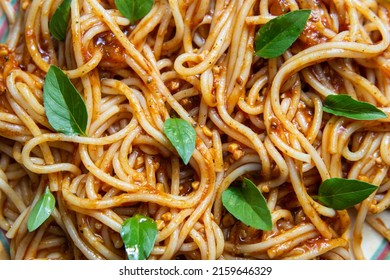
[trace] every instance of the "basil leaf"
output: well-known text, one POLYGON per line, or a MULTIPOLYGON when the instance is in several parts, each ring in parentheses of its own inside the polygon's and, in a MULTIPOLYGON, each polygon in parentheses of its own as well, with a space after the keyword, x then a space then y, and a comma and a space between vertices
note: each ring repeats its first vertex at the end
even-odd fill
POLYGON ((43 195, 42 195, 34 206, 31 212, 30 213, 27 223, 27 227, 30 232, 34 231, 36 229, 41 225, 49 218, 55 207, 55 202, 56 204, 55 198, 50 191, 48 187, 47 186, 43 195))
POLYGON ((255 42, 255 54, 260 57, 267 58, 274 58, 284 53, 296 40, 303 31, 311 12, 310 10, 296 10, 274 18, 260 28, 256 35, 255 42))
POLYGON ((330 113, 337 116, 343 116, 351 119, 360 120, 374 120, 388 117, 385 113, 370 103, 358 101, 354 99, 350 96, 345 94, 339 94, 335 95, 329 95, 325 98, 324 103, 323 111, 330 113))
POLYGON ((127 255, 129 260, 143 260, 147 259, 151 252, 154 246, 155 241, 157 237, 158 232, 156 224, 154 220, 148 217, 138 214, 132 217, 125 220, 121 227, 120 231, 120 235, 124 243, 127 255))
POLYGON ((63 1, 58 7, 52 16, 49 22, 49 30, 53 37, 60 41, 64 41, 66 38, 66 33, 70 14, 71 10, 71 1, 73 0, 63 0, 63 1))
POLYGON ((45 111, 49 122, 56 131, 68 135, 87 135, 85 134, 88 118, 88 113, 84 102, 80 94, 63 71, 54 65, 51 65, 47 74, 44 85, 44 95, 43 93, 45 111))
POLYGON ((182 119, 178 118, 170 118, 165 121, 163 126, 164 132, 172 144, 175 148, 185 164, 189 164, 188 163, 191 157, 195 148, 196 132, 194 128, 186 121, 182 119))
POLYGON ((265 230, 272 230, 272 223, 271 214, 264 197, 253 182, 246 178, 244 178, 241 187, 237 187, 231 186, 222 193, 222 201, 225 208, 236 218, 245 224, 256 229, 265 230))
POLYGON ((374 192, 378 187, 374 185, 359 180, 339 178, 332 178, 326 180, 320 185, 318 195, 318 196, 313 197, 324 205, 328 207, 332 208, 336 210, 340 210, 347 209, 361 202, 374 192))
POLYGON ((154 2, 154 0, 115 0, 116 7, 117 7, 121 14, 130 20, 131 24, 133 24, 138 20, 142 18, 149 13, 153 6, 154 2))

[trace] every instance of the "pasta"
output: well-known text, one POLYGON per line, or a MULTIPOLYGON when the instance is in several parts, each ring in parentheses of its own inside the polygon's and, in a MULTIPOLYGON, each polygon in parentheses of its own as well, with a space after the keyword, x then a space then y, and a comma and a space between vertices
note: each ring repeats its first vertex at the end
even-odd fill
MULTIPOLYGON (((18 17, 8 8, 7 15, 13 24, 7 41, 0 49, 0 227, 8 233, 11 259, 126 259, 126 252, 119 233, 124 220, 138 213, 151 218, 157 223, 158 234, 149 259, 362 259, 366 258, 361 248, 363 224, 367 223, 389 241, 389 230, 381 219, 390 204, 390 30, 390 3, 384 1, 332 0, 297 1, 293 0, 155 0, 149 13, 134 23, 121 14, 112 0, 73 0, 65 42, 52 38, 48 22, 62 0, 22 0, 18 17), (88 114, 87 136, 67 135, 55 131, 47 119, 43 98, 45 77, 51 65, 56 65, 67 74, 85 102, 88 114), (265 197, 272 219, 272 231, 261 230, 245 225, 226 210, 222 202, 222 194, 230 185, 244 177, 252 180, 265 197), (311 14, 301 35, 282 55, 267 59, 254 55, 256 33, 261 26, 282 14, 310 8, 311 14), (373 194, 349 210, 337 210, 321 204, 313 198, 322 182, 331 178, 355 179, 379 186, 373 194), (323 112, 323 101, 327 96, 343 93, 381 109, 388 117, 375 120, 356 120, 323 112), (175 116, 190 123, 196 130, 196 147, 188 164, 184 163, 164 133, 164 121, 175 116), (27 221, 33 207, 47 186, 55 197, 56 205, 50 217, 35 231, 28 231, 27 221)), ((7 0, 0 0, 1 8, 7 7, 7 0)))

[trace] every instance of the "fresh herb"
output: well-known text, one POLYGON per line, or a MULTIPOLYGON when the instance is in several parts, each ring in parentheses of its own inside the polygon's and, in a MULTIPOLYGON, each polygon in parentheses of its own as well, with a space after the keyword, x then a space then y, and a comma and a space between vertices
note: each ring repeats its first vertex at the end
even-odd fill
POLYGON ((54 37, 55 38, 60 41, 64 41, 66 39, 66 35, 69 18, 71 11, 71 1, 73 0, 64 0, 58 7, 52 16, 49 23, 49 30, 50 32, 54 37))
POLYGON ((130 20, 131 24, 133 24, 138 20, 142 18, 149 13, 153 6, 154 2, 154 0, 115 0, 116 7, 117 7, 121 14, 130 20))
POLYGON ((360 120, 374 120, 388 117, 385 113, 370 103, 358 101, 354 99, 350 96, 345 94, 338 94, 336 95, 329 95, 325 98, 323 110, 328 113, 338 116, 343 116, 351 119, 360 120))
POLYGON ((191 157, 195 148, 196 136, 196 132, 194 128, 186 121, 182 119, 178 118, 170 118, 165 121, 163 126, 164 132, 172 144, 175 148, 185 164, 189 164, 188 163, 191 157))
POLYGON ((222 201, 225 208, 237 219, 247 225, 260 230, 272 230, 272 223, 271 214, 264 197, 253 182, 246 178, 244 178, 241 187, 231 186, 222 193, 222 201))
POLYGON ((310 10, 296 10, 274 18, 260 28, 256 35, 255 42, 255 52, 257 56, 269 59, 276 57, 282 54, 293 44, 303 31, 311 12, 310 10))
POLYGON ((132 217, 125 220, 120 230, 120 235, 124 243, 127 255, 129 260, 144 260, 148 258, 154 246, 155 241, 157 237, 158 232, 156 224, 154 220, 148 217, 138 214, 132 217))
POLYGON ((324 181, 319 187, 318 196, 312 197, 317 200, 324 205, 328 207, 332 208, 336 210, 340 210, 347 209, 361 202, 374 192, 378 187, 374 185, 358 180, 351 179, 337 178, 332 178, 324 181))
POLYGON ((55 66, 51 65, 47 74, 44 85, 44 95, 43 93, 45 111, 49 122, 56 131, 68 135, 86 135, 86 129, 88 118, 87 110, 84 102, 80 94, 67 76, 62 70, 55 66))
POLYGON ((55 202, 56 204, 55 198, 51 192, 50 191, 48 187, 47 186, 43 195, 42 195, 34 206, 29 216, 27 223, 27 227, 30 232, 34 231, 36 229, 41 225, 49 218, 55 207, 55 202))

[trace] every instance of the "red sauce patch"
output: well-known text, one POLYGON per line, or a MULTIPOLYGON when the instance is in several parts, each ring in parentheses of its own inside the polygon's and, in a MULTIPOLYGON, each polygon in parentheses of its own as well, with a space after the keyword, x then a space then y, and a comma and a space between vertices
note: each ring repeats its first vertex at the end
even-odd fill
POLYGON ((120 43, 115 37, 115 35, 110 32, 104 32, 95 38, 95 46, 100 47, 103 53, 102 59, 99 65, 104 68, 122 68, 126 65, 125 58, 125 51, 120 43))

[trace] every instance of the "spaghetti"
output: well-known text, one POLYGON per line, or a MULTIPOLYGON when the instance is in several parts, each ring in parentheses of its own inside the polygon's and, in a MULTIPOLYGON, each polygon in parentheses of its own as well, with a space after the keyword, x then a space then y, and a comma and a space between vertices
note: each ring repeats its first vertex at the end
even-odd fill
MULTIPOLYGON (((158 235, 149 259, 364 259, 361 247, 363 224, 368 223, 389 241, 389 231, 378 215, 387 210, 390 200, 390 76, 390 31, 390 3, 378 1, 208 0, 181 1, 156 0, 150 12, 134 25, 119 13, 113 1, 81 0, 71 2, 71 13, 65 42, 59 42, 50 36, 49 20, 61 1, 27 0, 21 2, 20 16, 16 17, 9 8, 6 13, 14 23, 7 41, 0 49, 0 226, 11 240, 10 253, 12 259, 126 259, 126 253, 119 232, 124 219, 139 213, 152 218, 157 223, 158 235), (43 103, 43 83, 50 64, 62 68, 83 96, 88 112, 87 136, 68 136, 54 131, 47 120, 43 103), (267 231, 254 229, 235 219, 222 205, 221 194, 234 182, 244 177, 251 178, 265 197, 272 216, 273 230, 267 231), (254 55, 255 36, 258 28, 277 16, 299 9, 311 9, 311 15, 300 38, 278 58, 264 59, 254 55), (349 211, 337 210, 321 205, 312 198, 322 181, 335 177, 361 180, 380 186, 375 193, 349 211), (374 105, 387 114, 387 118, 371 121, 358 121, 323 112, 323 99, 329 95, 342 93, 374 105), (196 148, 188 165, 183 163, 163 132, 163 122, 173 115, 187 121, 196 129, 196 148), (48 185, 57 202, 56 207, 49 219, 34 232, 27 231, 27 217, 48 185), (351 222, 351 213, 356 213, 356 220, 351 222)), ((1 7, 8 7, 7 0, 0 0, 1 7)))

